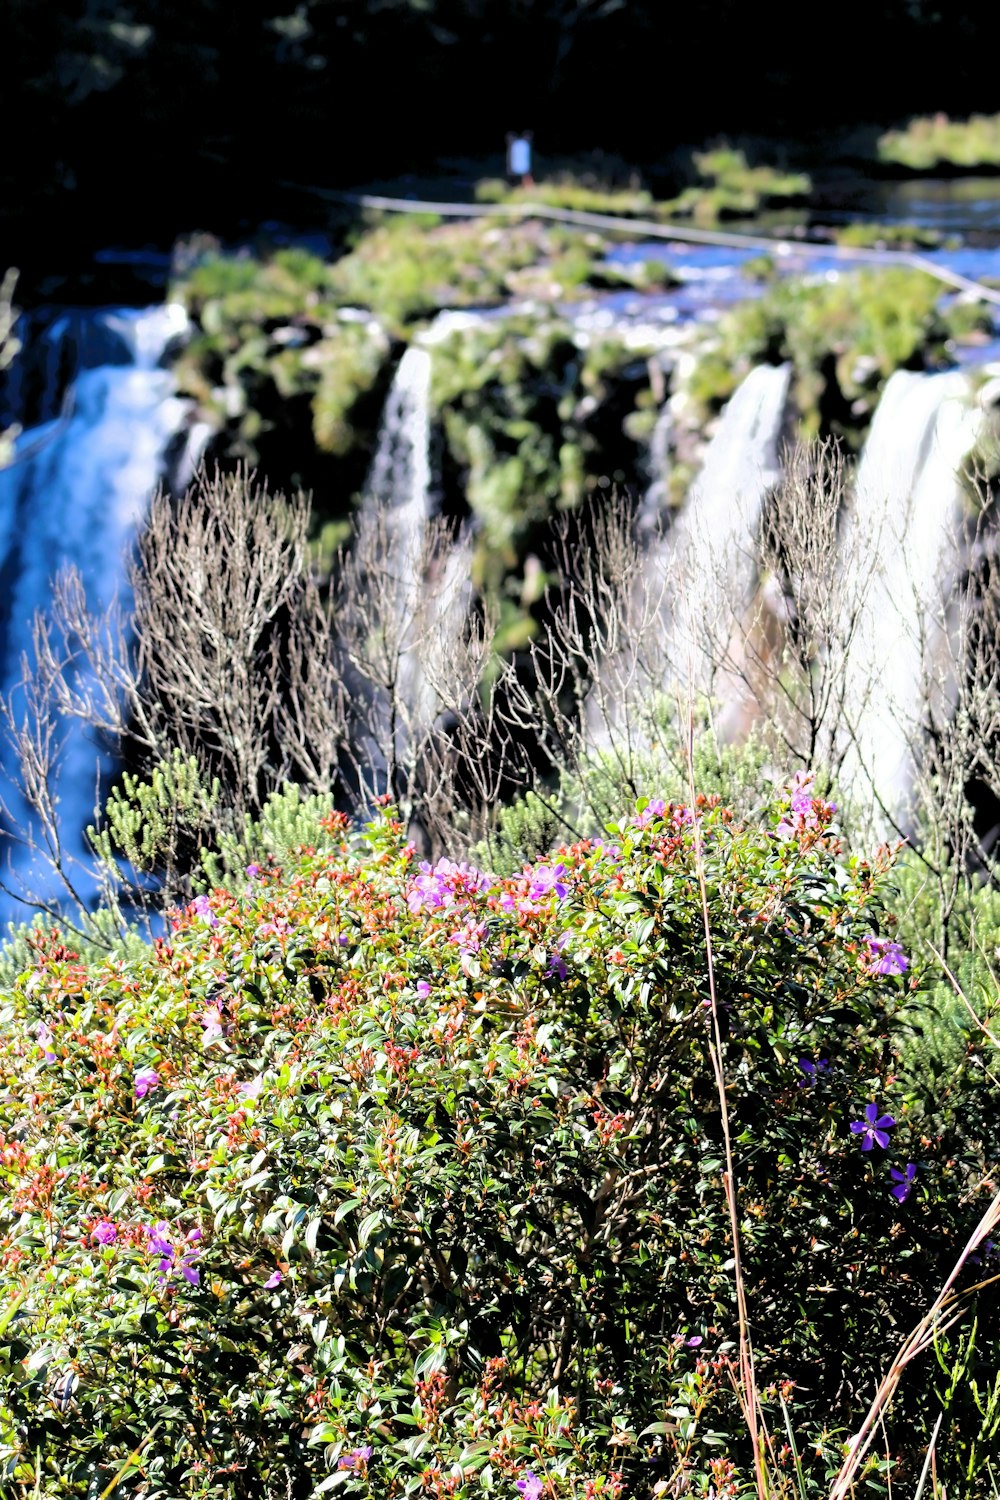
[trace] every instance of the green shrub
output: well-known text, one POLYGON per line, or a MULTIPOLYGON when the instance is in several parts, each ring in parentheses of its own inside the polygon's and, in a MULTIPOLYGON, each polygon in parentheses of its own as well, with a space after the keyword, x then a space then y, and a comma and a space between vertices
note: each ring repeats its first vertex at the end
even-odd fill
POLYGON ((945 165, 969 169, 1000 166, 1000 114, 991 116, 976 114, 964 121, 951 119, 946 115, 939 113, 933 116, 918 117, 911 120, 904 129, 887 132, 878 140, 878 156, 880 161, 900 165, 915 171, 930 171, 945 165))
POLYGON ((721 319, 717 345, 699 359, 689 386, 696 401, 710 407, 725 402, 754 363, 792 360, 796 375, 794 393, 806 435, 833 432, 857 440, 873 412, 886 379, 898 368, 926 368, 950 361, 947 345, 956 334, 968 335, 970 322, 979 327, 989 318, 980 307, 943 306, 940 282, 920 270, 893 268, 842 273, 832 280, 797 279, 778 282, 759 298, 736 307, 721 319))
MULTIPOLYGON (((127 1464, 122 1490, 150 1500, 308 1497, 342 1484, 353 1493, 463 1497, 538 1481, 555 1500, 646 1490, 651 1466, 702 1494, 742 1464, 729 1367, 736 1318, 717 1098, 708 1056, 711 1012, 696 851, 701 844, 749 1298, 761 1380, 800 1381, 802 1406, 834 1425, 868 1395, 891 1328, 915 1319, 977 1204, 948 1208, 967 1189, 963 1153, 943 1149, 927 1162, 894 1086, 890 1035, 907 980, 877 972, 892 926, 882 906, 883 873, 843 857, 825 808, 802 783, 756 827, 707 802, 696 811, 647 801, 602 844, 583 842, 505 881, 447 864, 418 866, 390 814, 356 835, 331 814, 326 852, 307 851, 191 903, 149 951, 84 964, 47 932, 0 1008, 0 1251, 6 1282, 0 1321, 0 1452, 6 1494, 96 1497, 127 1464), (867 1106, 896 1116, 888 1149, 859 1150, 867 1106), (897 1204, 888 1168, 921 1160, 916 1190, 897 1204)), ((896 1437, 903 1449, 919 1443, 919 1426, 896 1437)))
POLYGON ((750 167, 743 152, 726 147, 693 154, 693 165, 703 184, 686 188, 678 197, 661 206, 665 216, 691 216, 700 224, 711 225, 724 218, 752 217, 764 208, 780 204, 798 203, 807 198, 811 190, 811 182, 807 174, 782 172, 768 165, 750 167))

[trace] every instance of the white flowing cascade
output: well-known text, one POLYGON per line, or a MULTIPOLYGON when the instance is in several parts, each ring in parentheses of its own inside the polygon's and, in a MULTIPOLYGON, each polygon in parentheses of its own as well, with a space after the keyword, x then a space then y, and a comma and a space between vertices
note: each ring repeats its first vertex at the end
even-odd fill
POLYGON ((841 599, 848 609, 860 598, 861 606, 843 665, 845 717, 850 736, 841 778, 860 803, 871 803, 882 834, 891 830, 883 808, 905 829, 910 827, 922 705, 928 692, 948 698, 951 687, 947 646, 948 613, 960 577, 961 496, 958 471, 976 440, 983 417, 972 403, 969 381, 961 370, 934 374, 896 372, 885 385, 858 468, 851 517, 844 548, 848 571, 842 581, 841 599))
MULTIPOLYGON (((396 763, 404 763, 411 739, 428 730, 436 714, 436 696, 427 671, 443 631, 461 633, 470 603, 469 548, 465 542, 456 547, 436 577, 427 577, 427 529, 435 510, 431 488, 430 435, 431 352, 422 344, 413 344, 404 352, 387 397, 359 524, 359 544, 365 546, 364 529, 369 526, 385 551, 378 593, 388 635, 401 644, 397 691, 402 713, 376 700, 377 728, 364 750, 372 770, 385 772, 391 748, 396 763)), ((434 343, 436 324, 424 335, 427 342, 434 343)))
MULTIPOLYGON (((52 580, 61 567, 73 564, 80 572, 92 610, 108 605, 124 584, 124 556, 164 468, 166 448, 188 419, 191 404, 176 397, 172 375, 158 365, 169 343, 187 330, 184 309, 170 304, 145 310, 99 310, 92 316, 98 328, 78 352, 81 363, 91 356, 116 360, 80 370, 62 402, 63 414, 24 432, 17 441, 12 464, 0 472, 0 690, 22 713, 22 655, 31 655, 33 617, 49 603, 52 580)), ((61 725, 57 791, 61 843, 67 864, 84 856, 83 829, 92 821, 101 760, 97 748, 78 724, 61 725)), ((10 772, 3 775, 0 791, 6 811, 0 861, 0 881, 16 893, 48 902, 67 894, 47 863, 30 847, 39 832, 10 772)), ((29 916, 27 908, 0 890, 0 923, 29 916)), ((94 893, 83 864, 75 872, 87 899, 94 893)))
MULTIPOLYGON (((729 656, 733 647, 726 621, 750 604, 755 582, 754 548, 765 494, 780 478, 778 448, 785 425, 792 366, 758 366, 749 373, 725 408, 679 519, 656 550, 655 565, 662 573, 668 610, 666 656, 672 667, 675 687, 684 692, 704 693, 717 684, 720 659, 729 656)), ((724 697, 736 690, 731 683, 724 697)))

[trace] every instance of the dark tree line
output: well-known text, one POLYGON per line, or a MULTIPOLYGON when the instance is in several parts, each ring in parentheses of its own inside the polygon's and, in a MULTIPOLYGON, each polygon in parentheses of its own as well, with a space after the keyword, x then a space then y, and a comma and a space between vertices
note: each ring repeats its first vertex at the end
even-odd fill
POLYGON ((956 10, 923 0, 847 0, 824 16, 783 0, 758 8, 727 0, 677 5, 665 0, 299 0, 182 0, 7 0, 3 8, 4 56, 0 227, 13 255, 58 234, 63 245, 159 238, 199 225, 226 230, 288 207, 276 185, 287 178, 335 186, 418 167, 440 156, 461 157, 499 150, 506 130, 528 126, 551 153, 602 147, 639 163, 661 162, 674 146, 716 133, 762 130, 821 141, 831 125, 891 121, 912 112, 942 109, 957 113, 994 107, 992 51, 984 45, 991 14, 980 0, 956 10))

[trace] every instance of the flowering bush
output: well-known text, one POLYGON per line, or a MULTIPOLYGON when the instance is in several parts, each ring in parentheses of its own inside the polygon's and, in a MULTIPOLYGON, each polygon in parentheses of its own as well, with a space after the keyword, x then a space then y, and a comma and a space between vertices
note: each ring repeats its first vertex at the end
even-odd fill
POLYGON ((894 1088, 890 1025, 912 979, 881 902, 888 855, 871 865, 845 859, 830 823, 832 809, 798 784, 761 827, 742 827, 709 798, 694 809, 644 802, 627 822, 503 880, 451 862, 418 865, 390 811, 359 833, 331 814, 326 852, 303 851, 282 870, 253 866, 239 890, 213 892, 175 915, 169 935, 141 955, 82 964, 47 932, 0 1012, 0 1252, 6 1300, 0 1307, 0 1451, 5 1493, 95 1496, 120 1472, 120 1493, 155 1497, 306 1497, 340 1487, 383 1495, 466 1495, 478 1490, 588 1500, 661 1477, 701 1493, 735 1493, 735 1469, 709 1445, 739 1428, 728 1374, 736 1318, 718 1105, 708 1051, 713 1019, 697 859, 702 856, 751 1317, 762 1380, 796 1383, 806 1412, 847 1413, 882 1361, 887 1323, 913 1321, 950 1250, 948 1223, 925 1217, 925 1177, 960 1168, 929 1165, 894 1088))

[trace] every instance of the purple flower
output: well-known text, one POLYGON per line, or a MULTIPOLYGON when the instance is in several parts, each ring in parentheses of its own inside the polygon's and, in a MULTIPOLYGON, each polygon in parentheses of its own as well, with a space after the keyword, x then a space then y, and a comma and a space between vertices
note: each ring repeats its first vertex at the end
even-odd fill
POLYGON ((145 1226, 145 1233, 147 1237, 147 1249, 150 1254, 158 1255, 166 1259, 168 1265, 172 1263, 174 1254, 174 1249, 169 1237, 170 1233, 170 1226, 164 1221, 160 1221, 154 1226, 145 1226))
POLYGON ((255 863, 250 863, 245 868, 245 875, 252 880, 258 877, 261 872, 261 867, 255 863))
POLYGON ((348 1453, 340 1456, 338 1460, 338 1468, 356 1470, 366 1463, 371 1456, 373 1449, 369 1444, 352 1450, 348 1453))
POLYGON ((283 1275, 280 1269, 276 1268, 271 1275, 263 1284, 264 1289, 274 1289, 283 1281, 283 1275))
POLYGON ((418 980, 415 987, 417 994, 422 998, 427 998, 431 993, 431 985, 426 980, 418 980))
POLYGON ((520 1493, 524 1500, 540 1500, 543 1490, 543 1482, 530 1470, 526 1470, 525 1477, 516 1481, 515 1487, 520 1493))
POLYGON ((199 1251, 193 1251, 185 1253, 181 1260, 179 1268, 181 1273, 191 1286, 197 1286, 200 1282, 200 1272, 194 1263, 199 1251))
POLYGON ((801 1057, 797 1060, 799 1068, 805 1076, 799 1083, 799 1087, 805 1087, 807 1083, 816 1083, 821 1075, 830 1071, 831 1065, 829 1060, 822 1058, 815 1062, 807 1057, 801 1057))
POLYGON ((904 1203, 911 1193, 917 1172, 917 1165, 913 1163, 907 1163, 905 1171, 901 1172, 892 1168, 890 1174, 895 1184, 891 1189, 892 1194, 900 1204, 904 1203))
POLYGON ((533 873, 528 893, 530 900, 539 900, 550 894, 554 894, 559 901, 563 900, 569 894, 569 885, 567 884, 565 866, 561 863, 553 867, 544 865, 536 867, 533 873))
POLYGON ((139 1070, 135 1075, 134 1084, 136 1100, 140 1100, 153 1090, 159 1086, 160 1080, 159 1075, 153 1067, 148 1067, 139 1070))
POLYGON ((238 1091, 242 1099, 250 1101, 256 1100, 259 1096, 263 1087, 263 1075, 258 1075, 252 1080, 244 1083, 239 1086, 238 1091))
POLYGON ((908 961, 898 943, 889 939, 872 936, 867 936, 864 940, 868 947, 867 969, 871 974, 896 975, 904 973, 908 967, 908 961))
POLYGON ((465 863, 457 863, 443 858, 435 866, 424 860, 419 867, 420 873, 415 877, 407 899, 408 908, 413 914, 424 908, 433 910, 454 905, 458 897, 483 889, 488 883, 486 876, 476 868, 465 863))
POLYGON ((561 981, 566 981, 568 973, 567 967, 560 953, 557 950, 552 952, 549 964, 545 976, 547 978, 556 978, 561 981))
POLYGON ((461 928, 451 933, 448 938, 449 943, 456 945, 462 953, 468 955, 478 952, 487 930, 486 922, 474 923, 470 917, 461 928))
POLYGON ((117 1238, 117 1230, 113 1221, 101 1220, 96 1225, 90 1237, 102 1245, 113 1244, 117 1238))
POLYGON ((850 1122, 850 1128, 853 1133, 862 1135, 861 1147, 862 1151, 870 1151, 875 1143, 882 1149, 886 1149, 889 1143, 888 1131, 892 1129, 896 1122, 891 1115, 880 1116, 877 1104, 873 1102, 865 1106, 865 1120, 850 1122))

